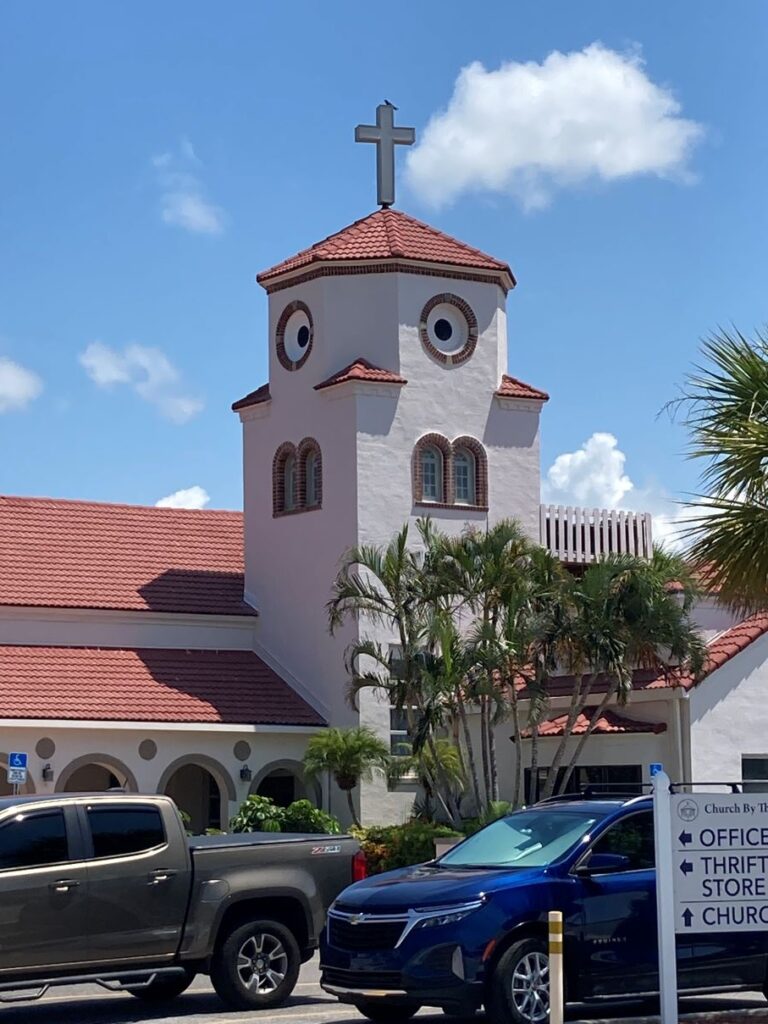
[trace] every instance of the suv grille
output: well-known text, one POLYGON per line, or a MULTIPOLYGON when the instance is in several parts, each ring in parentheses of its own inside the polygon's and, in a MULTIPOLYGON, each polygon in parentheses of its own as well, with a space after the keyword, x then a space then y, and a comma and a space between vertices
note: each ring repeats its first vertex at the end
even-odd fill
POLYGON ((351 951, 368 951, 393 950, 402 934, 406 923, 405 919, 397 920, 365 920, 353 924, 351 918, 330 915, 328 919, 329 925, 329 941, 332 946, 351 951))
POLYGON ((399 990, 402 986, 400 972, 375 972, 346 970, 324 966, 322 978, 324 983, 346 989, 366 989, 399 990))

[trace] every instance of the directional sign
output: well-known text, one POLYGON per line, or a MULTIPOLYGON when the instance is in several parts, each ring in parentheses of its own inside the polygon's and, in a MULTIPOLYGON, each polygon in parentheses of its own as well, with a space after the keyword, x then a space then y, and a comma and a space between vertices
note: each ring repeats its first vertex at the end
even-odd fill
POLYGON ((9 768, 7 770, 7 780, 9 784, 22 784, 26 782, 27 778, 27 768, 9 768))
POLYGON ((768 925, 768 800, 758 795, 703 793, 699 794, 672 794, 671 799, 672 841, 675 908, 675 928, 678 933, 764 931, 768 925))
POLYGON ((8 759, 8 767, 14 769, 27 769, 28 761, 28 754, 25 752, 10 752, 8 759))

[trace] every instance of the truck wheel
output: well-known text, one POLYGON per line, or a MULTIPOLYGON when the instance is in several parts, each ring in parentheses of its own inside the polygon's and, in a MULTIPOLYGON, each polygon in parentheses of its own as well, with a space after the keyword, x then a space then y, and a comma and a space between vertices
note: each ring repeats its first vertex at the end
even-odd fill
POLYGON ((146 986, 126 989, 131 994, 147 1003, 163 1003, 179 996, 190 986, 195 977, 195 972, 187 971, 186 973, 167 977, 159 977, 146 986))
POLYGON ((545 1024, 549 1016, 549 962, 546 943, 538 939, 530 938, 515 943, 501 956, 491 979, 489 997, 486 1006, 488 1016, 492 1024, 545 1024))
POLYGON ((356 1008, 364 1017, 376 1024, 399 1024, 399 1022, 408 1020, 414 1016, 420 1008, 419 1006, 410 1006, 396 1005, 384 999, 354 1003, 356 1008))
POLYGON ((282 1005, 292 992, 298 979, 301 958, 297 943, 291 932, 281 924, 268 920, 257 920, 239 926, 228 934, 212 957, 210 975, 212 984, 221 999, 235 1009, 273 1008, 282 1005))

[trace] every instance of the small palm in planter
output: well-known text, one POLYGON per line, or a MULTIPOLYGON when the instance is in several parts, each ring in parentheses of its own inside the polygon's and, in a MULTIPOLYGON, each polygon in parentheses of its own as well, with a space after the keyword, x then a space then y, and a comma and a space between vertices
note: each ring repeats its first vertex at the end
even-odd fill
POLYGON ((376 773, 386 774, 390 763, 390 754, 387 745, 366 726, 345 729, 330 728, 312 737, 308 744, 303 763, 305 778, 313 780, 330 771, 339 789, 346 793, 353 824, 360 825, 351 793, 361 781, 370 781, 376 773))

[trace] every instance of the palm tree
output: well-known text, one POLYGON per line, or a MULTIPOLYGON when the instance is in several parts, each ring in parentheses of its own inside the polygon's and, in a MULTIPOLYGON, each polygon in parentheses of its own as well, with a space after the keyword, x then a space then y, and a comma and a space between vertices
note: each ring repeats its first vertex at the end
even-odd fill
POLYGON ((310 780, 317 779, 327 772, 333 775, 339 789, 346 793, 350 813, 355 826, 360 824, 351 792, 363 781, 371 781, 375 773, 386 773, 390 765, 390 753, 386 744, 367 727, 355 727, 346 729, 330 728, 311 737, 308 743, 303 762, 305 777, 310 780))
POLYGON ((701 671, 706 648, 690 615, 698 591, 684 558, 657 549, 650 561, 625 555, 613 556, 589 566, 580 578, 574 576, 570 589, 571 617, 561 651, 568 652, 574 683, 563 735, 554 755, 543 792, 544 797, 550 796, 556 788, 564 790, 602 713, 610 703, 624 704, 630 699, 634 669, 640 667, 670 674, 683 665, 695 675, 701 671), (567 764, 566 753, 577 719, 588 706, 594 692, 601 692, 601 698, 567 764))
POLYGON ((706 462, 701 478, 707 493, 686 504, 694 513, 685 524, 684 534, 691 543, 690 558, 702 573, 709 587, 718 592, 719 598, 741 611, 753 611, 768 606, 768 475, 765 468, 768 449, 768 336, 758 332, 753 342, 738 332, 718 332, 703 344, 703 353, 708 365, 697 367, 689 377, 678 403, 687 408, 686 422, 691 434, 689 457, 706 462))

